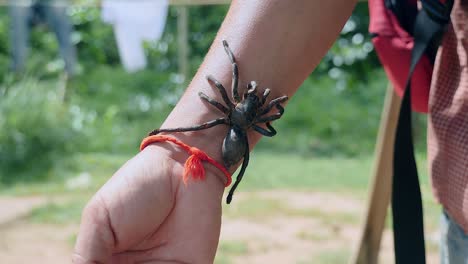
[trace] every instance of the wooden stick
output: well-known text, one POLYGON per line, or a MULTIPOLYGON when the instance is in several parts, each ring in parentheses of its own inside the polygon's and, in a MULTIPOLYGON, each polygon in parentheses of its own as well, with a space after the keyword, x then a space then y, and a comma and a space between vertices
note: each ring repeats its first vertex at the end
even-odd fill
POLYGON ((395 93, 390 83, 388 86, 384 105, 376 144, 374 165, 372 174, 373 178, 372 189, 370 190, 368 204, 365 221, 361 230, 361 236, 357 247, 351 260, 350 264, 373 264, 377 263, 380 244, 386 216, 391 197, 393 152, 395 132, 397 123, 401 100, 395 93))

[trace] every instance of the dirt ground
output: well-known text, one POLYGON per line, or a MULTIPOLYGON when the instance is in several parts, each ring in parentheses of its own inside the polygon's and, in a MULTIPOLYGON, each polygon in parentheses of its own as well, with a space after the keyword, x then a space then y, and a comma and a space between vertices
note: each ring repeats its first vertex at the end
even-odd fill
MULTIPOLYGON (((347 263, 359 237, 360 218, 363 214, 365 202, 357 199, 344 196, 340 197, 334 194, 320 193, 301 193, 285 191, 277 192, 255 192, 254 196, 267 199, 274 198, 286 199, 285 202, 291 210, 298 209, 325 213, 329 218, 313 217, 295 214, 290 215, 284 214, 266 219, 251 219, 247 217, 223 217, 219 254, 223 256, 218 258, 216 262, 223 263, 317 263, 347 263), (334 213, 338 216, 344 212, 355 214, 358 219, 347 224, 333 218, 334 213)), ((36 263, 48 263, 52 264, 69 263, 74 238, 78 229, 78 224, 60 225, 41 224, 28 221, 24 216, 4 224, 0 224, 0 262, 11 264, 36 263)), ((384 235, 380 257, 380 263, 393 263, 392 234, 387 230, 384 235)), ((430 246, 428 263, 438 263, 437 250, 430 246)), ((38 198, 29 200, 36 206, 41 203, 38 198)), ((7 199, 10 205, 15 201, 7 199)), ((24 200, 17 204, 25 204, 24 200)))

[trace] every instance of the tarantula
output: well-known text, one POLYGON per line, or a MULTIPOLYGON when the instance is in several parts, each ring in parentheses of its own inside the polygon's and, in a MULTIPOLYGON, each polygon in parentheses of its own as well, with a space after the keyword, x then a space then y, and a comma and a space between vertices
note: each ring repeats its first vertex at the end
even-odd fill
POLYGON ((288 96, 283 96, 273 99, 266 105, 264 105, 271 89, 265 89, 262 96, 257 96, 257 84, 253 81, 247 85, 247 89, 241 98, 238 92, 238 79, 239 81, 238 67, 234 56, 227 42, 223 39, 222 43, 232 65, 232 95, 234 102, 230 100, 223 85, 212 76, 210 74, 206 77, 209 83, 214 85, 219 91, 226 105, 219 103, 202 92, 199 93, 200 98, 216 108, 227 116, 195 126, 182 128, 165 128, 153 130, 149 135, 154 135, 163 132, 182 132, 202 130, 223 124, 229 126, 229 129, 222 145, 222 156, 225 167, 228 168, 236 164, 243 158, 243 162, 239 173, 234 184, 230 190, 226 200, 228 204, 232 201, 232 197, 235 190, 242 179, 249 162, 249 144, 246 130, 251 129, 265 136, 271 137, 277 134, 276 130, 272 127, 270 122, 280 118, 284 112, 284 108, 280 105, 287 100, 288 96), (279 111, 275 114, 267 115, 274 107, 279 111), (267 129, 260 127, 259 123, 265 123, 267 129))

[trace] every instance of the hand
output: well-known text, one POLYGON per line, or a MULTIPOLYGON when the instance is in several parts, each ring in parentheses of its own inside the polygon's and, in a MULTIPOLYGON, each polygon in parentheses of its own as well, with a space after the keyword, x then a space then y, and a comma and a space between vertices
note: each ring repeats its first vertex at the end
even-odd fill
POLYGON ((183 165, 188 155, 170 148, 168 143, 162 143, 157 146, 149 146, 124 165, 96 194, 83 211, 82 221, 73 256, 73 262, 78 264, 91 263, 141 263, 212 263, 217 249, 221 222, 221 203, 224 187, 220 176, 215 175, 216 170, 206 163, 206 180, 199 182, 189 181, 186 187, 182 181, 183 165))

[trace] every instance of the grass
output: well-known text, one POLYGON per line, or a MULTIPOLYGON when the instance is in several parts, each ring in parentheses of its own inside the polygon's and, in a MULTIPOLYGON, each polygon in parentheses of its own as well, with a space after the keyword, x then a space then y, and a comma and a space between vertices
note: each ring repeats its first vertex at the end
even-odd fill
MULTIPOLYGON (((373 158, 369 156, 363 156, 352 158, 337 157, 333 158, 325 158, 305 157, 293 154, 269 152, 262 150, 253 152, 250 166, 238 192, 238 201, 229 207, 225 205, 223 212, 226 217, 244 219, 251 221, 261 222, 277 217, 304 217, 317 219, 325 225, 332 223, 338 226, 345 223, 359 226, 362 213, 326 212, 313 208, 304 209, 291 207, 279 197, 265 197, 260 195, 255 191, 280 190, 318 192, 328 192, 358 198, 362 200, 366 198, 373 158)), ((96 153, 89 154, 78 154, 64 159, 56 163, 46 182, 36 183, 19 183, 9 186, 0 186, 0 195, 19 196, 41 195, 51 197, 54 202, 34 210, 27 220, 36 223, 43 223, 59 225, 74 224, 79 223, 82 208, 94 193, 130 156, 96 153), (83 188, 71 189, 66 184, 67 180, 83 172, 89 173, 91 177, 89 185, 83 188)), ((426 217, 425 222, 428 230, 434 230, 439 221, 440 209, 433 200, 426 173, 421 174, 421 183, 426 217)), ((236 257, 249 254, 248 244, 244 241, 221 241, 215 263, 223 264, 232 262, 236 257)), ((350 254, 349 249, 336 248, 320 252, 311 259, 302 263, 345 263, 350 254)), ((313 232, 299 232, 295 238, 306 241, 327 241, 329 237, 317 235, 313 232)), ((418 155, 418 161, 421 165, 425 160, 424 155, 418 155)), ((391 228, 390 217, 387 217, 387 227, 391 228)), ((70 241, 74 240, 73 236, 70 241)))
POLYGON ((351 255, 349 248, 344 248, 342 249, 335 249, 321 252, 311 263, 335 264, 340 264, 345 263, 349 260, 349 256, 351 255))
MULTIPOLYGON (((248 191, 278 189, 307 190, 333 191, 340 192, 361 193, 366 192, 372 160, 369 156, 353 158, 323 158, 303 157, 293 154, 279 154, 275 152, 255 151, 252 155, 250 164, 240 188, 241 191, 248 191)), ((95 153, 89 154, 79 154, 58 161, 49 173, 48 181, 36 183, 26 182, 5 186, 0 186, 0 195, 36 195, 69 194, 70 190, 65 187, 65 180, 86 171, 92 175, 92 184, 87 191, 93 192, 103 184, 131 155, 122 155, 95 153)))
POLYGON ((248 247, 247 242, 238 240, 226 240, 220 242, 215 260, 214 262, 218 264, 227 264, 232 263, 231 259, 237 256, 244 255, 248 253, 248 247))
MULTIPOLYGON (((248 192, 252 191, 278 189, 321 191, 348 193, 364 196, 367 184, 371 159, 366 157, 352 159, 340 158, 331 159, 317 158, 304 158, 298 155, 269 153, 264 151, 257 151, 253 155, 251 164, 239 190, 248 192), (272 164, 282 164, 277 168, 271 169, 272 164)), ((94 193, 130 156, 124 155, 113 155, 98 153, 91 154, 78 154, 56 163, 49 176, 49 181, 37 183, 19 183, 9 186, 0 186, 0 195, 17 196, 43 195, 60 199, 65 199, 67 202, 48 205, 33 212, 31 220, 36 222, 61 223, 79 221, 80 212, 85 203, 94 193), (91 175, 90 185, 85 188, 69 189, 66 185, 67 179, 74 177, 85 171, 91 175)), ((227 215, 234 217, 264 218, 281 214, 316 217, 323 219, 334 217, 341 219, 351 219, 346 215, 336 215, 330 216, 320 212, 309 210, 292 209, 280 201, 273 199, 262 199, 258 197, 251 197, 251 199, 244 199, 234 206, 225 211, 227 215)))
MULTIPOLYGON (((279 189, 331 192, 356 196, 364 199, 366 197, 372 163, 372 157, 364 156, 353 158, 322 158, 304 157, 292 154, 281 154, 263 151, 253 151, 250 165, 238 191, 253 191, 279 189)), ((85 202, 130 156, 98 153, 78 154, 58 162, 50 173, 49 181, 38 183, 20 183, 10 186, 0 186, 0 195, 26 196, 35 195, 60 196, 68 197, 77 204, 85 202), (83 172, 91 174, 91 184, 85 188, 73 190, 66 187, 66 180, 83 172)), ((306 211, 295 209, 293 210, 279 200, 252 197, 239 202, 237 206, 229 210, 227 214, 240 217, 266 217, 281 213, 328 218, 319 212, 306 211)), ((439 207, 434 203, 426 174, 422 172, 421 181, 426 212, 438 222, 439 207)), ((78 210, 79 206, 69 208, 60 206, 52 206, 39 214, 44 214, 49 211, 72 210, 71 208, 78 210)), ((420 154, 417 161, 421 164, 426 160, 420 154)), ((343 215, 338 218, 353 220, 349 216, 343 215)), ((72 218, 74 214, 68 214, 72 218)))
POLYGON ((226 206, 225 204, 224 215, 230 218, 246 218, 257 221, 263 221, 277 217, 283 216, 296 217, 307 217, 317 219, 324 223, 337 222, 343 222, 351 224, 359 224, 359 219, 356 214, 346 213, 328 212, 315 208, 302 209, 300 208, 292 208, 283 201, 279 199, 265 198, 247 193, 243 193, 243 199, 232 205, 226 206))
POLYGON ((321 233, 319 232, 315 232, 303 230, 296 234, 297 238, 301 239, 302 240, 321 241, 327 241, 329 238, 330 237, 326 234, 321 233))
POLYGON ((368 157, 346 158, 321 158, 307 157, 291 154, 281 154, 263 151, 252 154, 250 166, 244 178, 242 190, 253 190, 285 188, 300 190, 344 191, 365 191, 367 187, 368 177, 371 164, 371 159, 368 157))
POLYGON ((311 257, 308 258, 310 259, 305 259, 298 262, 296 263, 299 264, 307 264, 311 263, 318 264, 339 264, 348 263, 351 253, 349 249, 347 248, 339 248, 337 249, 331 249, 323 251, 320 253, 311 257))
POLYGON ((67 202, 62 204, 58 203, 51 203, 44 206, 36 209, 32 211, 28 219, 33 222, 40 223, 56 224, 59 225, 71 223, 79 223, 81 212, 84 206, 84 202, 78 199, 71 202, 67 202))
POLYGON ((11 185, 0 185, 0 195, 30 196, 31 195, 64 195, 89 193, 93 193, 127 160, 132 156, 128 155, 108 154, 98 153, 92 153, 88 154, 76 154, 73 156, 57 160, 53 168, 48 172, 47 181, 37 182, 21 182, 11 185), (84 172, 91 173, 91 184, 87 189, 71 190, 66 187, 66 180, 72 178, 84 172))

